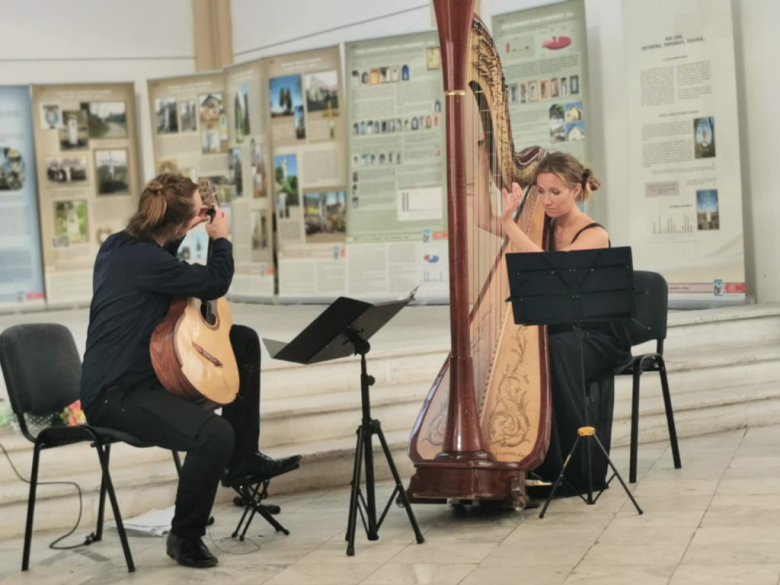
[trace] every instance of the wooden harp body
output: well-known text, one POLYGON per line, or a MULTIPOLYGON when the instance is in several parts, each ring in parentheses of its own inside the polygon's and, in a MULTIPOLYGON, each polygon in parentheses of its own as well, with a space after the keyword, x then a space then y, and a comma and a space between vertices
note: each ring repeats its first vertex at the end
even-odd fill
POLYGON ((450 277, 451 352, 426 399, 411 435, 409 454, 417 468, 407 491, 413 503, 442 502, 449 500, 493 500, 518 509, 526 504, 526 474, 543 462, 549 443, 551 409, 546 328, 515 326, 511 307, 506 301, 509 290, 504 254, 513 250, 498 221, 502 207, 501 188, 516 182, 524 188, 524 200, 514 218, 536 244, 546 248, 550 229, 533 183, 535 166, 546 153, 538 146, 516 153, 512 141, 505 84, 498 52, 484 24, 472 11, 473 0, 434 0, 440 38, 445 91, 448 170, 447 180, 450 277))

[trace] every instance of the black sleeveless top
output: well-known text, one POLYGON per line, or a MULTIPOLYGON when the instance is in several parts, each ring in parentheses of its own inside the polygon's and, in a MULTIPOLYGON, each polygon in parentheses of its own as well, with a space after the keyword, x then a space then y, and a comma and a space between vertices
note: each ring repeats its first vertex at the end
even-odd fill
MULTIPOLYGON (((572 244, 577 241, 578 237, 586 230, 594 228, 599 227, 606 230, 603 226, 598 223, 594 222, 589 224, 581 229, 577 232, 572 240, 572 244)), ((555 251, 555 240, 554 235, 550 240, 550 251, 555 251)), ((609 246, 611 249, 611 241, 609 241, 609 246)))
MULTIPOLYGON (((611 346, 616 355, 616 364, 620 364, 628 361, 631 356, 631 347, 630 336, 627 324, 620 321, 615 322, 599 323, 587 323, 582 325, 582 329, 590 334, 595 334, 604 342, 611 346)), ((548 326, 548 334, 552 335, 563 332, 573 330, 573 325, 566 324, 562 325, 554 325, 548 326)), ((597 227, 604 229, 602 225, 594 222, 577 231, 572 241, 572 245, 584 231, 597 227)), ((555 251, 555 240, 553 236, 550 240, 551 246, 551 251, 555 251)), ((608 240, 610 249, 612 241, 608 240)))

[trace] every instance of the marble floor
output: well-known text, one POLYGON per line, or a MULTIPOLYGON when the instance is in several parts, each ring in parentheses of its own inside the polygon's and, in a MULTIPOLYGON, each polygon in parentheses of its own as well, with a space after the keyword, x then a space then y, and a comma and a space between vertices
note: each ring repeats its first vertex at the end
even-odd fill
MULTIPOLYGON (((39 585, 101 585, 107 583, 244 583, 276 585, 426 584, 457 585, 532 583, 536 585, 582 584, 679 585, 777 585, 780 581, 780 426, 747 429, 682 440, 683 470, 674 470, 667 444, 652 444, 640 446, 640 480, 633 489, 646 514, 638 516, 620 488, 609 490, 595 506, 587 507, 578 499, 556 500, 543 521, 536 510, 505 512, 475 508, 464 512, 445 506, 415 506, 415 510, 427 541, 418 546, 402 510, 392 508, 377 542, 368 542, 360 532, 355 557, 345 557, 344 531, 349 492, 345 489, 289 495, 274 500, 284 508, 280 520, 292 531, 290 536, 277 535, 260 520, 255 520, 246 542, 233 541, 229 536, 240 514, 236 507, 221 507, 215 510, 216 521, 205 541, 221 559, 217 569, 197 570, 180 568, 165 556, 163 538, 134 537, 130 540, 138 572, 128 575, 115 531, 109 528, 102 542, 72 551, 50 551, 46 545, 58 535, 37 532, 33 542, 32 571, 20 574, 21 540, 0 542, 0 580, 3 584, 32 583, 39 585)), ((628 450, 616 449, 613 456, 622 470, 627 468, 628 450)), ((391 487, 383 482, 379 491, 387 497, 391 487)))

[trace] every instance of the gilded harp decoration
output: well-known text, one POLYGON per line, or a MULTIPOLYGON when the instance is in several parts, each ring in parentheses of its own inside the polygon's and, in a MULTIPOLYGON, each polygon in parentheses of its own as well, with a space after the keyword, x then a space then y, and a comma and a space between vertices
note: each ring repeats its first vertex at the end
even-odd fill
POLYGON ((549 227, 532 183, 535 164, 546 154, 538 146, 515 153, 507 106, 507 96, 499 54, 485 26, 472 9, 473 0, 434 0, 440 39, 445 90, 448 169, 447 173, 450 271, 451 352, 426 399, 411 436, 409 452, 417 470, 407 491, 414 502, 441 502, 449 499, 498 501, 516 508, 526 504, 525 475, 542 462, 549 444, 550 403, 546 329, 514 325, 511 307, 505 303, 509 290, 504 254, 513 250, 500 225, 501 190, 516 182, 524 188, 524 199, 515 216, 516 223, 541 247, 548 241, 549 227))

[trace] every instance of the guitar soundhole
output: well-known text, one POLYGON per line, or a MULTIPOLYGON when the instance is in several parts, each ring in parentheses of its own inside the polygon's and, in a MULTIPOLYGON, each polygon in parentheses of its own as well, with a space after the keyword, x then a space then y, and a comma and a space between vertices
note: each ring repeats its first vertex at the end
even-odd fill
POLYGON ((201 314, 204 320, 209 326, 214 327, 217 323, 218 320, 216 308, 216 303, 212 301, 201 302, 201 314))

